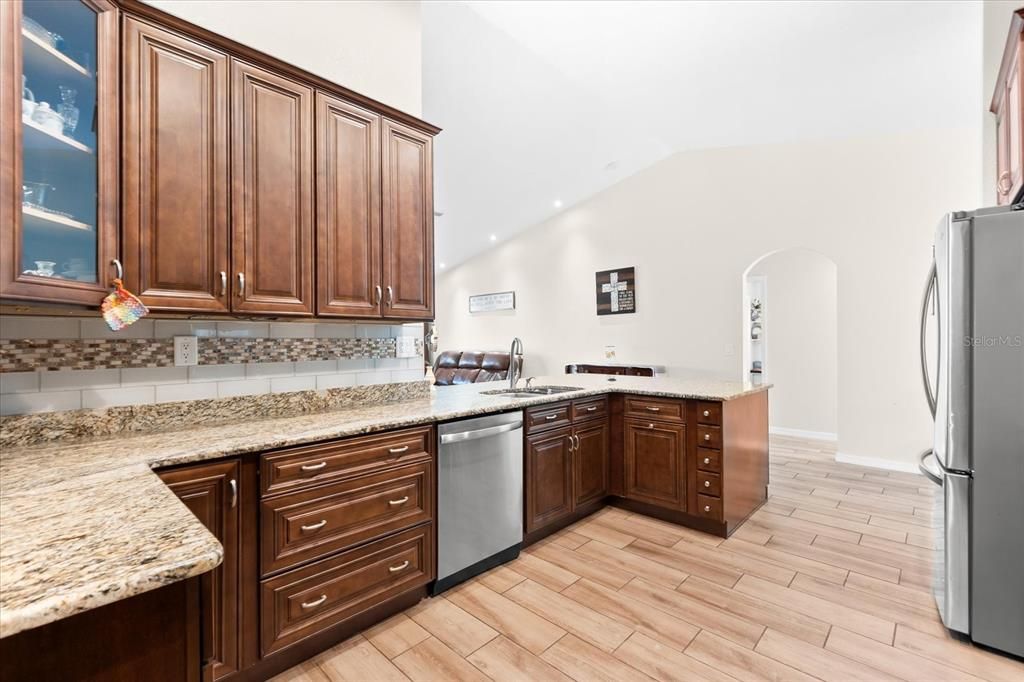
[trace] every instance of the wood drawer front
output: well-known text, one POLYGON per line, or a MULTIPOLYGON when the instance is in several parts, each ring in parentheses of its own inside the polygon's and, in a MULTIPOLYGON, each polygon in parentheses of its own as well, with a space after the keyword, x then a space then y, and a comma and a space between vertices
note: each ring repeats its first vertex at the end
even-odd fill
POLYGON ((699 447, 697 450, 697 468, 701 470, 721 474, 721 451, 699 447))
POLYGON ((715 520, 720 522, 722 518, 722 503, 721 498, 709 496, 709 495, 698 494, 697 498, 698 502, 697 509, 698 516, 715 520))
POLYGON ((430 458, 433 451, 432 427, 419 427, 405 430, 352 438, 290 449, 263 455, 261 462, 261 487, 264 496, 289 491, 430 458))
POLYGON ((569 402, 552 405, 547 405, 526 409, 526 432, 530 433, 545 429, 568 425, 571 420, 571 410, 569 402))
POLYGON ((598 418, 605 418, 608 412, 607 400, 604 396, 593 399, 573 401, 572 406, 572 420, 575 422, 598 418))
POLYGON ((722 418, 722 403, 710 401, 697 401, 697 421, 701 424, 716 425, 720 426, 722 418))
POLYGON ((698 425, 697 430, 697 445, 701 447, 717 449, 721 449, 722 440, 720 427, 704 425, 698 425))
POLYGON ((720 497, 721 493, 721 478, 718 474, 710 473, 703 471, 697 471, 697 488, 699 494, 720 497))
POLYGON ((263 581, 261 585, 261 649, 264 656, 343 621, 406 591, 427 584, 433 577, 433 533, 431 523, 410 530, 263 581))
POLYGON ((415 464, 272 498, 262 502, 261 519, 261 565, 264 574, 291 567, 384 535, 430 520, 434 487, 431 473, 432 467, 429 461, 415 464))
POLYGON ((664 421, 684 422, 683 402, 679 401, 632 397, 625 397, 625 416, 646 419, 656 419, 664 421))

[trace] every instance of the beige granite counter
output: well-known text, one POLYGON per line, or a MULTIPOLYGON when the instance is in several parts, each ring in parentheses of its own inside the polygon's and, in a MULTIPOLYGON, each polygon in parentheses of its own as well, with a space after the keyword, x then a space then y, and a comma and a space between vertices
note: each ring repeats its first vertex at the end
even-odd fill
POLYGON ((563 375, 537 378, 533 383, 581 387, 579 391, 524 399, 482 395, 483 391, 507 387, 499 383, 434 388, 426 398, 298 415, 100 439, 7 448, 0 454, 0 638, 211 570, 222 560, 222 547, 152 471, 156 468, 335 438, 497 412, 578 397, 616 392, 669 397, 724 400, 767 389, 768 385, 706 379, 619 377, 614 381, 598 375, 563 375))

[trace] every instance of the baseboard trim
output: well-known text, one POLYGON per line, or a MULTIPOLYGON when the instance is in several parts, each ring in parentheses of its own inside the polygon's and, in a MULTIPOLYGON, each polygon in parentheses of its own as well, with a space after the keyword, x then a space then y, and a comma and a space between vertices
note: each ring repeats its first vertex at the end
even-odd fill
POLYGON ((833 442, 838 442, 838 437, 836 433, 811 431, 781 427, 769 427, 769 433, 775 435, 802 438, 833 442))
POLYGON ((837 462, 894 471, 917 474, 920 474, 917 465, 913 463, 900 462, 882 458, 853 455, 845 453, 837 452, 834 458, 837 462))

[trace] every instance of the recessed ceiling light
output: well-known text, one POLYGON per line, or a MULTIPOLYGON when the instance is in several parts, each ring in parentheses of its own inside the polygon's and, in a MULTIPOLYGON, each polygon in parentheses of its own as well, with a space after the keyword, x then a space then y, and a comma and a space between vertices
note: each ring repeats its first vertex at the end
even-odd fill
POLYGON ((494 242, 495 241, 497 240, 497 236, 495 234, 491 234, 490 237, 490 241, 494 242))
POLYGON ((563 204, 561 200, 560 199, 556 199, 553 204, 555 209, 561 208, 563 204))

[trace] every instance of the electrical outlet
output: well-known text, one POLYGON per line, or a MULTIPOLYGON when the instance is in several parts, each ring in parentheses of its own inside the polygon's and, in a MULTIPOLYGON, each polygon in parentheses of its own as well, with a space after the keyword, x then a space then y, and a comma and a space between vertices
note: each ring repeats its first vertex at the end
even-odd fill
POLYGON ((198 364, 198 340, 196 336, 174 336, 174 366, 194 366, 198 364))
POLYGON ((403 358, 413 357, 417 356, 415 341, 416 337, 398 337, 396 340, 396 357, 403 358))

